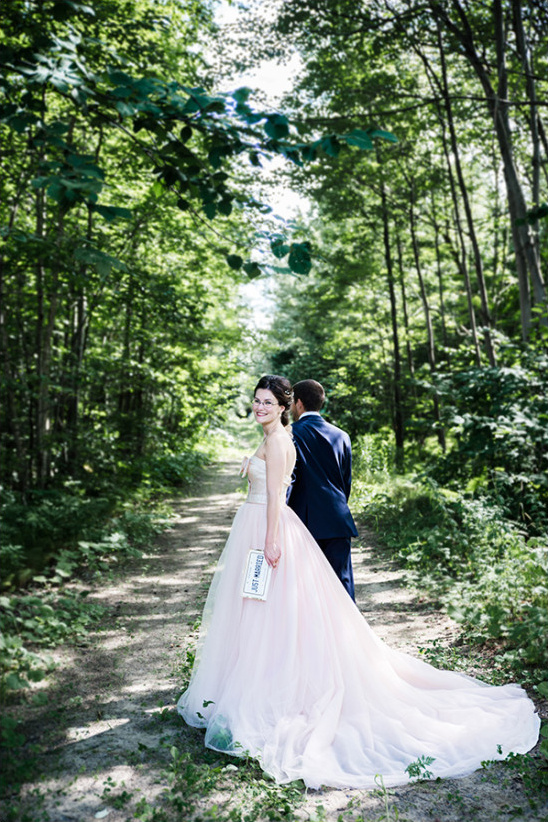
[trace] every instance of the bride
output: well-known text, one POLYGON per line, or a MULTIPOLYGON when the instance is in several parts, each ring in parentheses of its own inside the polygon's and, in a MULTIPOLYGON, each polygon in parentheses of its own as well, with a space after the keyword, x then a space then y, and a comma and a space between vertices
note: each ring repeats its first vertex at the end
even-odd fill
POLYGON ((265 435, 255 454, 241 465, 249 481, 249 495, 237 513, 207 597, 190 685, 178 701, 178 710, 189 725, 206 728, 205 744, 215 750, 258 758, 264 771, 281 784, 302 778, 307 787, 374 788, 376 775, 382 775, 385 787, 408 783, 407 767, 422 756, 434 758, 429 768, 432 778, 466 775, 481 766, 482 761, 505 758, 510 752, 525 753, 537 743, 540 722, 533 704, 518 685, 491 686, 459 673, 437 670, 425 662, 388 647, 372 632, 303 523, 284 502, 295 462, 295 449, 287 426, 292 387, 284 377, 264 376, 256 386, 252 409, 265 435), (272 573, 266 600, 241 595, 249 551, 260 548, 272 573))

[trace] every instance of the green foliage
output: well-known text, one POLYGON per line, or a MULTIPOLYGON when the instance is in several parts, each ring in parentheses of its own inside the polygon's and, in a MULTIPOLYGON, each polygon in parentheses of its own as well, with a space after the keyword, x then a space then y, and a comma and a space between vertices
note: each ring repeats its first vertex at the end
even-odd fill
MULTIPOLYGON (((337 136, 325 136, 308 147, 292 138, 289 120, 282 114, 254 110, 248 103, 249 89, 239 89, 233 94, 214 94, 187 81, 191 78, 163 80, 157 76, 132 76, 129 61, 113 53, 110 43, 86 37, 86 24, 105 14, 96 3, 84 6, 66 2, 62 20, 46 17, 39 35, 33 21, 41 12, 40 3, 17 7, 7 30, 12 40, 7 51, 6 102, 0 112, 1 120, 18 134, 28 134, 42 152, 31 186, 58 204, 63 215, 82 205, 111 223, 132 218, 131 209, 97 202, 107 178, 103 167, 97 163, 96 155, 85 152, 70 139, 71 122, 44 117, 44 96, 47 92, 72 98, 71 102, 91 126, 120 131, 123 136, 132 134, 133 149, 149 164, 157 181, 175 194, 175 202, 181 211, 200 209, 208 220, 229 215, 239 196, 226 184, 229 176, 222 168, 231 160, 244 154, 256 166, 262 157, 278 154, 299 165, 316 157, 318 148, 330 155, 338 154, 342 144, 371 150, 374 139, 395 139, 389 133, 376 129, 354 131, 338 140, 337 136), (23 56, 12 44, 18 31, 25 32, 35 47, 23 56), (21 101, 17 93, 24 83, 26 95, 21 101), (104 66, 106 55, 114 64, 104 66), (98 46, 105 54, 97 55, 98 46)), ((302 261, 289 255, 288 264, 292 270, 302 271, 302 261)), ((188 23, 175 36, 189 38, 188 23)), ((229 265, 234 265, 235 255, 228 254, 229 265)), ((91 254, 101 253, 88 244, 91 254)))
POLYGON ((141 486, 130 494, 122 489, 110 488, 110 497, 85 497, 80 483, 67 483, 65 490, 53 490, 28 494, 25 502, 20 495, 13 492, 5 495, 1 516, 3 531, 21 544, 6 544, 0 550, 2 561, 2 585, 5 590, 33 581, 58 584, 82 570, 89 575, 103 573, 124 558, 139 556, 141 547, 149 543, 152 538, 164 528, 164 508, 150 498, 188 483, 205 460, 204 453, 195 453, 156 459, 150 463, 141 486))
POLYGON ((81 641, 87 636, 89 628, 100 620, 104 614, 103 607, 86 599, 88 591, 78 593, 71 590, 49 590, 22 595, 3 596, 0 620, 0 700, 2 704, 17 691, 28 688, 30 683, 40 681, 53 667, 52 658, 40 650, 54 647, 68 641, 81 641))
POLYGON ((75 543, 80 536, 85 534, 92 538, 99 538, 101 527, 115 503, 115 499, 97 498, 85 498, 80 484, 72 483, 64 490, 37 491, 24 496, 15 492, 7 492, 4 496, 1 512, 2 527, 7 539, 18 543, 14 551, 10 545, 3 546, 1 556, 7 561, 2 566, 2 583, 4 587, 24 582, 38 570, 42 570, 55 560, 55 554, 64 546, 75 543))
POLYGON ((395 460, 395 449, 387 430, 376 434, 365 434, 354 440, 352 453, 353 457, 353 466, 357 481, 361 483, 389 476, 392 472, 395 460))
POLYGON ((387 546, 396 552, 416 584, 430 589, 441 599, 450 615, 462 624, 466 639, 476 643, 496 643, 499 665, 537 681, 548 664, 548 543, 545 538, 530 538, 514 523, 505 517, 502 509, 487 498, 471 498, 461 493, 440 489, 430 478, 392 479, 363 493, 366 519, 377 531, 387 546))
POLYGON ((237 759, 235 764, 227 763, 226 757, 221 759, 218 754, 203 747, 198 739, 190 741, 191 750, 180 750, 167 736, 161 739, 158 752, 163 759, 167 753, 167 763, 163 763, 162 781, 166 783, 160 802, 150 801, 144 797, 132 804, 133 795, 109 777, 104 783, 103 799, 110 807, 121 808, 132 812, 132 817, 150 822, 165 822, 174 818, 201 820, 218 820, 222 822, 258 822, 264 820, 296 822, 305 793, 302 784, 277 785, 263 773, 257 763, 247 758, 237 759))
POLYGON ((548 359, 543 351, 531 349, 510 366, 459 371, 440 378, 437 386, 455 442, 446 457, 437 461, 432 474, 443 482, 451 482, 453 487, 466 485, 470 490, 485 491, 504 508, 511 518, 523 522, 532 534, 545 534, 548 523, 548 359))
POLYGON ((87 600, 88 591, 78 593, 70 590, 64 591, 49 591, 38 596, 36 593, 2 598, 5 610, 1 618, 0 625, 6 634, 15 633, 23 643, 32 644, 33 646, 53 648, 70 638, 78 641, 86 636, 88 626, 101 618, 104 613, 103 607, 87 600))
MULTIPOLYGON (((548 729, 544 723, 540 730, 541 740, 541 746, 540 756, 535 756, 530 753, 524 754, 510 753, 504 761, 505 771, 513 778, 519 778, 523 784, 531 808, 540 810, 548 790, 548 749, 546 745, 548 734, 548 729)), ((484 767, 491 763, 484 762, 484 767)))
MULTIPOLYGON (((169 14, 159 16, 152 0, 101 1, 82 4, 62 0, 53 4, 14 2, 2 8, 4 53, 0 118, 5 134, 0 231, 3 239, 0 296, 6 306, 0 339, 3 403, 0 424, 0 477, 6 489, 3 517, 6 538, 3 554, 7 585, 26 583, 35 571, 56 566, 66 573, 83 562, 90 569, 104 566, 106 556, 127 552, 121 541, 104 546, 103 523, 118 512, 123 494, 184 484, 200 462, 199 446, 226 417, 228 408, 238 397, 240 353, 245 346, 239 284, 262 275, 264 266, 245 257, 252 238, 248 215, 267 211, 248 194, 237 180, 244 161, 255 167, 276 154, 299 166, 323 152, 302 142, 284 114, 253 108, 248 88, 221 95, 204 86, 196 43, 212 29, 209 5, 193 1, 171 4, 169 14), (214 218, 220 227, 204 237, 201 228, 214 218)), ((310 272, 313 246, 304 238, 277 242, 274 256, 299 275, 310 272)), ((376 129, 356 131, 338 141, 352 154, 390 136, 376 129)))
POLYGON ((265 819, 277 822, 284 820, 297 820, 298 816, 298 807, 302 800, 304 793, 301 783, 292 783, 288 785, 277 785, 264 774, 257 763, 248 758, 238 759, 234 765, 219 760, 209 752, 205 752, 200 762, 190 752, 182 752, 172 746, 171 753, 172 760, 170 778, 169 805, 180 815, 189 818, 197 811, 202 819, 226 820, 226 822, 255 822, 265 819), (226 799, 220 804, 214 804, 204 811, 199 807, 209 795, 214 794, 224 796, 227 791, 238 799, 227 806, 226 799))
MULTIPOLYGON (((54 667, 51 657, 28 650, 23 643, 23 639, 16 635, 17 626, 16 621, 12 608, 12 601, 2 597, 6 609, 1 618, 2 630, 6 632, 0 637, 0 703, 4 704, 8 695, 29 687, 30 682, 38 682, 54 667)), ((36 622, 31 616, 28 621, 27 631, 37 627, 40 616, 36 622)))
POLYGON ((410 780, 430 779, 433 775, 431 771, 428 770, 429 766, 435 761, 435 758, 426 755, 422 755, 414 762, 410 763, 405 770, 408 773, 410 780))
POLYGON ((43 678, 52 667, 51 657, 41 651, 66 642, 84 641, 91 627, 99 623, 105 613, 103 607, 87 599, 89 591, 72 589, 65 584, 77 578, 93 580, 108 576, 127 559, 141 556, 143 547, 165 528, 167 509, 153 500, 153 495, 188 482, 205 460, 205 452, 154 460, 149 466, 151 475, 131 498, 119 498, 113 493, 110 505, 94 507, 91 500, 60 493, 39 496, 39 502, 33 507, 23 506, 14 493, 9 495, 3 515, 9 529, 28 539, 27 547, 5 545, 2 554, 8 562, 3 567, 3 587, 11 593, 1 597, 0 635, 0 704, 18 691, 43 678), (14 591, 14 586, 31 583, 31 592, 14 591), (41 546, 48 545, 48 552, 36 551, 36 539, 41 546))
MULTIPOLYGON (((207 424, 207 410, 213 405, 218 373, 230 380, 230 347, 242 334, 234 322, 234 279, 211 268, 215 253, 169 199, 157 176, 166 181, 167 169, 154 173, 156 155, 184 150, 184 144, 169 145, 169 117, 160 117, 161 107, 192 108, 189 119, 215 118, 213 101, 192 91, 198 62, 186 48, 195 41, 198 4, 188 17, 183 7, 173 5, 169 17, 158 16, 149 2, 117 4, 103 1, 82 7, 73 3, 55 4, 67 13, 49 15, 41 4, 14 3, 4 7, 5 64, 2 111, 5 139, 2 212, 3 256, 2 300, 9 305, 6 335, 2 335, 3 390, 10 399, 2 409, 1 468, 4 484, 21 492, 21 505, 37 508, 36 492, 57 490, 68 477, 97 498, 88 505, 92 521, 100 504, 97 497, 110 498, 112 488, 139 483, 147 460, 191 449, 207 424), (182 72, 187 85, 155 79, 159 56, 165 73, 182 72), (172 37, 166 25, 168 18, 178 34, 172 37), (100 202, 107 190, 114 203, 100 202), (140 80, 132 75, 132 70, 147 74, 140 80)), ((74 517, 67 500, 48 498, 35 515, 54 543, 71 537, 63 532, 63 522, 78 531, 83 504, 74 517)), ((209 169, 203 158, 196 168, 196 197, 223 198, 226 175, 209 169)), ((195 122, 195 138, 200 144, 200 126, 195 122)), ((180 163, 192 162, 189 150, 180 163)), ((49 550, 37 544, 34 553, 49 550)))
POLYGON ((475 567, 475 579, 459 581, 445 599, 449 615, 467 626, 467 635, 473 640, 481 642, 491 638, 505 644, 501 659, 515 670, 545 669, 548 662, 548 542, 544 540, 515 540, 509 540, 502 557, 485 551, 477 559, 475 567))

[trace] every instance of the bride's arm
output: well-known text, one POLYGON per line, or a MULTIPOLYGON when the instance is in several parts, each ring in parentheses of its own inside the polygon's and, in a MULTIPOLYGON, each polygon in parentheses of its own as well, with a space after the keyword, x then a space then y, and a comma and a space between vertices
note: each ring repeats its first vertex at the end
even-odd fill
POLYGON ((264 550, 266 562, 275 568, 281 555, 281 550, 277 542, 282 490, 286 459, 285 452, 275 437, 265 443, 266 476, 267 494, 267 524, 264 550))

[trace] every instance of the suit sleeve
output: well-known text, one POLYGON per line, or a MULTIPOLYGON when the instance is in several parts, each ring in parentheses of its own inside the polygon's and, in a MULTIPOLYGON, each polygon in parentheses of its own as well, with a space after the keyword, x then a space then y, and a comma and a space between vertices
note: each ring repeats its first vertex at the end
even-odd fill
POLYGON ((345 437, 345 441, 343 453, 343 463, 342 470, 344 486, 344 490, 346 497, 347 502, 350 496, 351 488, 352 466, 352 458, 351 445, 349 439, 345 437))

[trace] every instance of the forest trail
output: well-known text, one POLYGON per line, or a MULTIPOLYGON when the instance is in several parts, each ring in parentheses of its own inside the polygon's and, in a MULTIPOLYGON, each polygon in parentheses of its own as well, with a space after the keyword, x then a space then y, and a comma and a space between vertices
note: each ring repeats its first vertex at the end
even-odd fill
MULTIPOLYGON (((236 461, 211 465, 198 484, 195 494, 173 501, 175 515, 168 530, 158 538, 153 551, 126 566, 114 580, 94 589, 90 597, 106 606, 110 615, 102 630, 90 635, 89 641, 77 647, 65 647, 54 653, 59 666, 43 689, 49 699, 46 707, 24 707, 25 730, 31 742, 40 747, 40 779, 27 787, 26 794, 37 810, 31 822, 86 822, 107 817, 108 822, 127 822, 144 803, 150 808, 159 803, 166 788, 171 745, 197 750, 202 732, 187 728, 174 713, 174 703, 181 689, 181 666, 196 636, 193 627, 200 614, 216 560, 226 540, 235 511, 244 498, 244 485, 238 478, 236 461)), ((519 780, 508 777, 498 766, 463 779, 406 785, 383 796, 380 792, 327 790, 310 792, 299 812, 303 819, 348 820, 394 820, 420 822, 424 820, 502 822, 517 817, 527 820, 548 819, 548 810, 531 809, 519 780)), ((402 585, 402 573, 376 548, 371 534, 363 530, 353 551, 357 601, 361 611, 380 636, 393 646, 414 654, 432 639, 447 645, 457 632, 453 623, 402 585)), ((204 797, 204 809, 211 806, 212 798, 204 797)))

